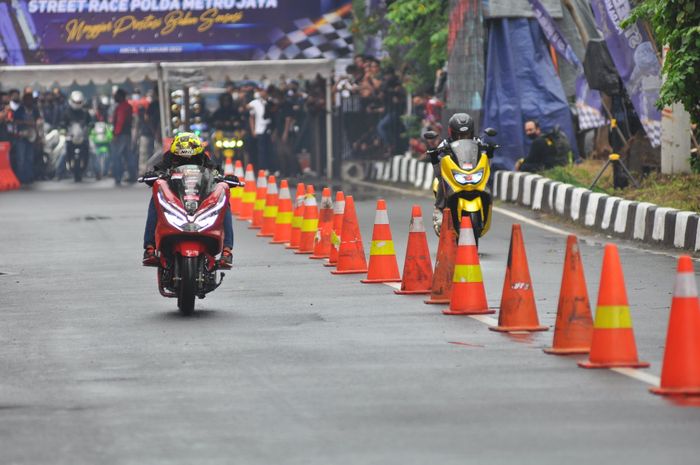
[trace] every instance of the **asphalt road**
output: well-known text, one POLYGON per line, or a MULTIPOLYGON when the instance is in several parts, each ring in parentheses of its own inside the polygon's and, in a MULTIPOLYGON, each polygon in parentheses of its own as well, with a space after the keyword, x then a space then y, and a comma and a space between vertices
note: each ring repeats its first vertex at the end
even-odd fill
MULTIPOLYGON (((235 268, 217 291, 197 303, 198 312, 190 319, 178 315, 175 300, 159 297, 154 270, 139 266, 148 192, 142 185, 115 189, 108 182, 78 186, 67 182, 42 184, 30 191, 0 192, 0 464, 483 464, 696 463, 699 451, 700 408, 678 406, 648 393, 646 383, 606 370, 583 370, 576 366, 577 357, 564 358, 545 355, 540 349, 551 344, 552 332, 511 336, 489 332, 486 325, 472 318, 442 316, 440 306, 423 305, 423 296, 395 296, 389 286, 359 284, 360 276, 333 276, 317 262, 265 242, 236 220, 235 268)), ((671 256, 625 247, 621 252, 640 357, 653 363, 648 372, 659 375, 676 261, 671 256)), ((553 326, 566 237, 524 224, 524 233, 541 323, 553 326)), ((499 213, 481 246, 483 271, 489 303, 498 306, 512 219, 499 213)), ((389 194, 386 198, 401 268, 411 204, 418 202, 428 218, 431 201, 389 194)), ((604 237, 582 238, 582 252, 592 303, 596 299, 604 237)), ((376 192, 355 192, 364 241, 370 242, 376 192)))

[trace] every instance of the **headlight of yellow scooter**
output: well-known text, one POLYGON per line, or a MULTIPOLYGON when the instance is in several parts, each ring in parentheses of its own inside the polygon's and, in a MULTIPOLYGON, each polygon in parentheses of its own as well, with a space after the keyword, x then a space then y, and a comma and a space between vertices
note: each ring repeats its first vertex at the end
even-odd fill
POLYGON ((456 182, 462 185, 474 185, 480 183, 482 179, 484 174, 484 170, 483 169, 473 173, 464 173, 453 171, 452 173, 454 178, 456 182))

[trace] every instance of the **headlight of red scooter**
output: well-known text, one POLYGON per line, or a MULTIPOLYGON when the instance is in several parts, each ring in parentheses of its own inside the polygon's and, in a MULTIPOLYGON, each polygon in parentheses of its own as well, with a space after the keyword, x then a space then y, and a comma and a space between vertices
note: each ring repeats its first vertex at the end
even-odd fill
POLYGON ((159 190, 157 195, 158 201, 163 210, 164 216, 170 225, 183 232, 188 222, 187 214, 184 211, 169 203, 165 198, 160 190, 159 190))
POLYGON ((226 205, 226 195, 222 192, 214 205, 196 214, 194 218, 193 222, 200 231, 204 230, 212 226, 216 221, 222 208, 226 205))

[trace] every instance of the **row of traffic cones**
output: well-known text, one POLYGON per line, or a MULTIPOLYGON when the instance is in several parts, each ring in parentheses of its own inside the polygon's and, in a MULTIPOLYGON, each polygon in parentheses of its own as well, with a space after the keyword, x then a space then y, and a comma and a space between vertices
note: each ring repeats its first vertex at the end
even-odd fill
MULTIPOLYGON (((449 315, 481 315, 495 312, 488 307, 473 229, 469 217, 461 219, 459 241, 449 211, 445 210, 434 273, 420 206, 413 206, 403 276, 399 272, 385 201, 378 200, 368 264, 366 259, 353 198, 337 191, 333 204, 329 188, 324 188, 319 211, 313 186, 297 185, 294 206, 286 179, 282 181, 278 192, 274 175, 266 178, 264 172, 259 172, 256 183, 250 164, 245 173, 246 189, 231 193, 231 209, 240 219, 251 221, 251 227, 261 229, 258 236, 271 237, 271 243, 286 244, 298 254, 307 254, 313 259, 327 259, 325 266, 334 267, 333 274, 368 274, 362 283, 402 282, 397 294, 429 294, 428 304, 450 304, 443 313, 449 315)), ((622 270, 616 245, 608 244, 605 249, 595 321, 592 316, 577 239, 574 235, 568 237, 552 347, 544 349, 546 353, 560 355, 589 353, 589 360, 578 363, 583 368, 644 367, 650 366, 638 358, 622 270)), ((657 394, 700 394, 700 310, 691 257, 679 258, 677 281, 672 306, 660 387, 650 389, 657 394)), ((533 289, 520 224, 513 227, 497 325, 489 329, 502 332, 525 331, 544 331, 548 328, 539 324, 533 289)))

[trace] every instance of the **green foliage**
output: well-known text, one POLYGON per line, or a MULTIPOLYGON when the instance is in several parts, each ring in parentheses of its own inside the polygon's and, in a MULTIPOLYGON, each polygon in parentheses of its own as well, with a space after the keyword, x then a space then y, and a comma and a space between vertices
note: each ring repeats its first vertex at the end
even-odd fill
POLYGON ((433 83, 436 69, 442 66, 447 58, 447 47, 449 8, 449 0, 395 0, 388 6, 385 18, 365 15, 364 2, 356 0, 353 9, 354 13, 353 30, 355 40, 364 43, 364 38, 379 31, 384 25, 388 26, 384 32, 384 45, 389 54, 390 60, 396 69, 407 68, 410 76, 410 87, 414 89, 429 86, 433 83))
POLYGON ((625 27, 640 19, 648 20, 652 27, 659 44, 669 46, 663 68, 663 72, 666 77, 660 93, 660 98, 656 105, 660 107, 677 102, 682 103, 695 123, 700 123, 700 4, 695 0, 643 0, 633 11, 630 17, 621 24, 625 27))

